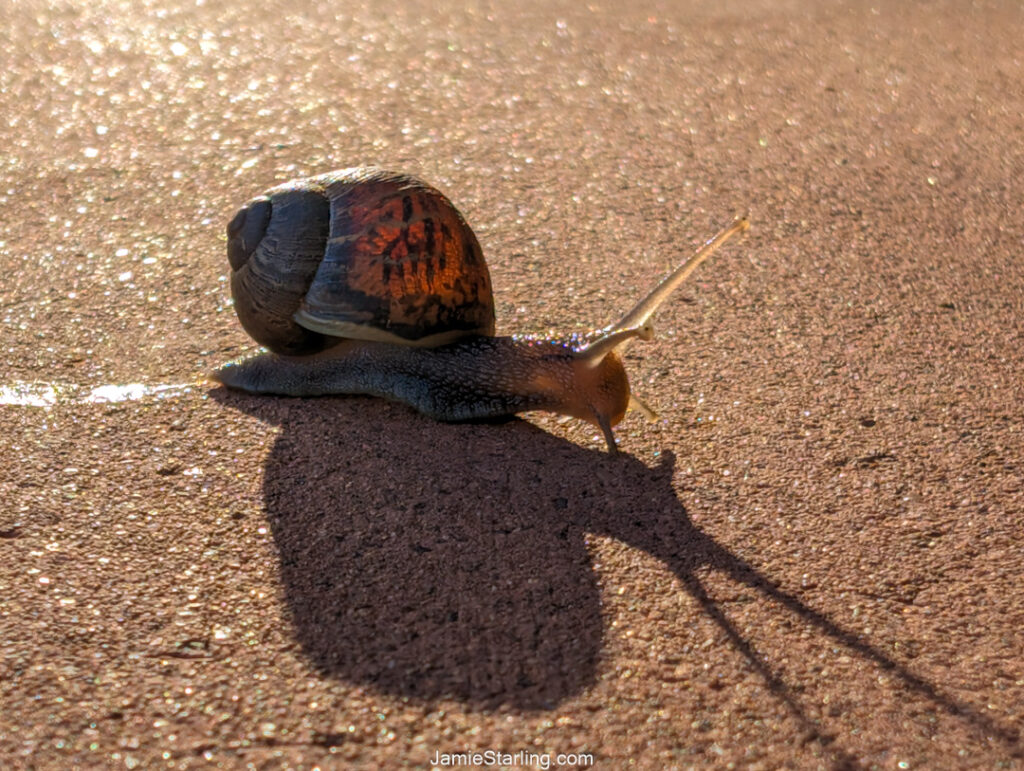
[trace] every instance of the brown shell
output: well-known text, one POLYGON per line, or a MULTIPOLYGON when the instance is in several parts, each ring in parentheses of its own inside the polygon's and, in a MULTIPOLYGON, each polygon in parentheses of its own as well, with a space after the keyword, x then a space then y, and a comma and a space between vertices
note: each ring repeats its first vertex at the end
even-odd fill
POLYGON ((477 238, 453 204, 438 190, 415 178, 371 168, 354 168, 285 183, 246 204, 228 226, 228 254, 233 270, 231 281, 236 310, 245 329, 260 343, 282 354, 316 353, 343 338, 380 340, 415 345, 439 345, 464 336, 494 334, 494 308, 489 274, 477 238))

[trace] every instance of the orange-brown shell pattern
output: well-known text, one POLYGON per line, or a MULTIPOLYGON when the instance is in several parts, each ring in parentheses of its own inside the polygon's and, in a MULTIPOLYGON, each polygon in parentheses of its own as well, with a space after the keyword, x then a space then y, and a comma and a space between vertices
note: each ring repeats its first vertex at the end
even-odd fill
POLYGON ((461 214, 441 192, 416 178, 372 168, 356 168, 288 182, 247 203, 228 227, 229 256, 233 269, 232 288, 240 321, 255 340, 281 353, 308 353, 331 346, 334 328, 342 329, 344 336, 361 337, 360 328, 378 329, 410 342, 441 333, 493 335, 494 309, 489 273, 479 243, 461 214), (292 316, 301 319, 297 328, 292 316))

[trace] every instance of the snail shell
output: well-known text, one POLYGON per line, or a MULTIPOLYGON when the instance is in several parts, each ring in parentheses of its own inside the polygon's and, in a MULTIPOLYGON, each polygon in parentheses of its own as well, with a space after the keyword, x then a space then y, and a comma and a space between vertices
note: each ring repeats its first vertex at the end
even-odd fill
POLYGON ((275 352, 288 355, 316 353, 349 338, 432 347, 472 335, 494 335, 495 317, 490 277, 478 240, 458 210, 441 192, 416 178, 372 168, 354 168, 284 183, 247 202, 228 224, 228 256, 232 271, 231 287, 239 322, 256 341, 275 352))

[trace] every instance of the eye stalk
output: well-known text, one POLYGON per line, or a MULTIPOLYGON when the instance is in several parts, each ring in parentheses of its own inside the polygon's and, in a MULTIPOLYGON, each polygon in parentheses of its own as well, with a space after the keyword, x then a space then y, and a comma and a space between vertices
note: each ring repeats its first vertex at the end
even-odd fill
POLYGON ((641 412, 650 420, 657 420, 657 413, 631 392, 621 360, 622 353, 634 339, 653 340, 655 330, 649 320, 660 306, 693 272, 697 267, 733 236, 750 228, 746 215, 736 218, 734 222, 706 242, 704 246, 667 276, 642 300, 617 323, 605 328, 597 339, 576 351, 573 357, 578 361, 579 377, 585 380, 594 379, 594 371, 604 370, 598 378, 598 384, 585 387, 584 392, 602 397, 589 402, 592 416, 577 415, 601 427, 611 453, 617 452, 612 428, 621 420, 627 408, 631 407, 641 412))

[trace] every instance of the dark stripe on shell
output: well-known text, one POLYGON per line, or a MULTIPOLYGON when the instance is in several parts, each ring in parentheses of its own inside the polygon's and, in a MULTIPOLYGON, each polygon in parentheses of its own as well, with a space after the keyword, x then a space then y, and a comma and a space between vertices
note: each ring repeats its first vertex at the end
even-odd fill
POLYGON ((308 182, 324 188, 330 201, 332 219, 325 256, 304 303, 304 311, 326 324, 340 322, 373 325, 410 339, 452 330, 493 334, 494 318, 489 276, 476 238, 454 206, 439 192, 414 178, 364 171, 313 178, 308 182))

